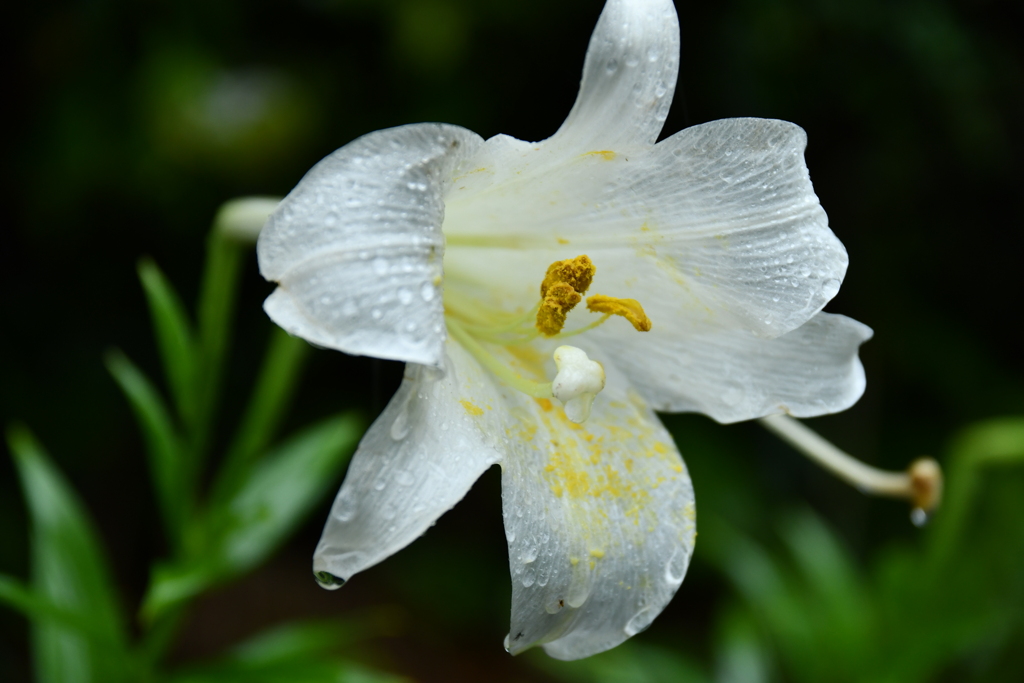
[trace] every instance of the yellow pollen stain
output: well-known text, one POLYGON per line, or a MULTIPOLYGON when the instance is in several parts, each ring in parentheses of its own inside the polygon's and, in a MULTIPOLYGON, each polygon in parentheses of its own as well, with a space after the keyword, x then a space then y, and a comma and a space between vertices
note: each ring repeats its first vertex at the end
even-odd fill
POLYGON ((653 447, 655 451, 659 454, 665 454, 669 452, 669 448, 665 444, 661 442, 655 442, 653 447))
POLYGON ((576 566, 579 562, 579 558, 575 557, 570 557, 570 563, 572 566, 576 566))
POLYGON ((604 551, 599 549, 594 549, 590 551, 590 555, 593 557, 598 558, 603 558, 605 555, 604 551))
POLYGON ((596 565, 595 561, 593 560, 592 559, 589 563, 589 568, 592 570, 594 570, 596 565))
POLYGON ((484 410, 472 402, 468 400, 462 399, 460 402, 466 412, 467 413, 472 416, 479 416, 484 414, 484 410))
POLYGON ((606 160, 610 161, 615 159, 618 155, 614 151, 606 150, 601 150, 599 151, 591 151, 586 153, 580 156, 599 156, 606 160))
POLYGON ((545 412, 549 412, 554 408, 550 400, 546 398, 537 398, 536 401, 545 412))
POLYGON ((632 459, 631 458, 627 458, 624 463, 625 467, 628 472, 632 472, 634 463, 632 459))
POLYGON ((638 331, 647 332, 653 327, 651 321, 647 316, 639 302, 633 299, 612 297, 598 294, 594 294, 587 299, 587 306, 590 311, 618 315, 625 318, 638 331))
POLYGON ((559 333, 565 325, 566 316, 582 299, 593 279, 596 268, 588 256, 581 255, 571 259, 553 262, 548 268, 540 287, 541 302, 536 318, 536 326, 541 333, 547 336, 553 336, 559 333))
POLYGON ((558 237, 557 240, 558 244, 563 245, 567 245, 570 243, 568 239, 558 237))

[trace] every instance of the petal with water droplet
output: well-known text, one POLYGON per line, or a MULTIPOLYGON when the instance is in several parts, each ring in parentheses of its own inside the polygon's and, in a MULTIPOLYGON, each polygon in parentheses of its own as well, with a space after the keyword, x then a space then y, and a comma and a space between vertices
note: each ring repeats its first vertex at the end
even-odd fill
POLYGON ((438 365, 443 357, 444 335, 433 332, 443 320, 443 300, 432 291, 441 281, 444 240, 441 231, 445 194, 456 168, 483 142, 476 134, 462 128, 443 124, 418 124, 369 133, 333 153, 312 168, 272 214, 260 235, 257 249, 261 274, 280 285, 264 304, 269 316, 290 333, 322 346, 361 355, 438 365))
POLYGON ((613 357, 592 352, 607 365, 608 381, 585 424, 572 423, 555 401, 524 399, 515 411, 517 440, 513 441, 503 461, 503 511, 507 531, 513 592, 509 648, 513 655, 537 644, 558 659, 577 659, 612 648, 651 623, 678 589, 688 564, 695 538, 695 512, 692 483, 673 441, 655 415, 614 366, 613 357))
POLYGON ((595 150, 621 151, 628 148, 649 147, 655 143, 665 119, 657 114, 671 102, 678 74, 679 52, 679 31, 677 14, 672 0, 608 0, 590 40, 578 97, 570 113, 560 129, 546 144, 574 149, 577 154, 595 150))

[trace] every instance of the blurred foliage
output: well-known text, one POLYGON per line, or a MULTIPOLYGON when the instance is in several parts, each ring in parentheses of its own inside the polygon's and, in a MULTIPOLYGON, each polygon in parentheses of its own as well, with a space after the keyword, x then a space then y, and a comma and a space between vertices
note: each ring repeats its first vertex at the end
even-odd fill
POLYGON ((850 412, 813 421, 822 434, 877 465, 899 469, 919 453, 941 454, 950 487, 944 509, 921 535, 895 504, 867 500, 819 472, 753 426, 720 427, 698 417, 668 417, 698 488, 701 542, 680 594, 646 634, 609 653, 577 664, 505 656, 499 645, 507 627, 508 571, 492 472, 425 538, 336 594, 319 594, 308 576, 308 559, 357 425, 341 415, 378 412, 401 377, 400 365, 309 350, 271 328, 259 306, 269 289, 256 274, 251 251, 205 230, 223 199, 239 194, 286 193, 315 161, 361 133, 401 123, 436 120, 538 140, 554 132, 573 103, 585 49, 602 0, 384 0, 73 2, 65 0, 12 6, 11 131, 3 174, 10 225, 0 258, 5 334, 0 335, 0 421, 28 423, 58 458, 53 464, 23 427, 9 431, 11 458, 0 458, 0 600, 33 617, 31 635, 15 612, 0 609, 0 680, 28 680, 31 650, 62 653, 39 680, 62 680, 87 666, 105 681, 168 670, 184 680, 375 680, 373 670, 395 670, 426 680, 762 681, 849 680, 1015 680, 1022 677, 1024 486, 1018 421, 991 417, 1024 414, 1018 262, 1024 247, 1020 157, 1024 151, 1024 6, 1012 0, 734 0, 678 4, 682 31, 681 79, 665 132, 727 116, 777 117, 797 122, 809 133, 808 162, 817 192, 852 260, 848 277, 830 309, 870 323, 877 335, 863 350, 869 391, 850 412), (402 616, 382 627, 365 608, 398 603, 402 616))

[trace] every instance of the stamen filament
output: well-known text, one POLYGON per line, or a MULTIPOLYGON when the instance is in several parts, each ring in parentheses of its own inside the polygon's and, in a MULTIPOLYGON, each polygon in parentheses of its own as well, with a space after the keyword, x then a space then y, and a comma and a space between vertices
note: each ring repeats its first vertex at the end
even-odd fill
POLYGON ((535 398, 552 398, 552 382, 543 383, 530 380, 522 377, 487 351, 461 324, 449 317, 446 321, 449 332, 486 368, 501 380, 513 388, 535 398))
POLYGON ((911 518, 920 525, 941 502, 942 474, 938 464, 932 458, 921 458, 913 462, 904 473, 881 470, 860 461, 836 447, 802 423, 786 415, 776 415, 761 418, 762 425, 826 469, 865 493, 908 500, 915 507, 911 518))
MULTIPOLYGON (((473 336, 504 345, 529 342, 539 336, 533 323, 540 305, 536 304, 531 310, 512 322, 497 327, 464 321, 459 324, 473 336)), ((459 309, 455 309, 450 312, 464 319, 466 317, 459 309)))
POLYGON ((584 333, 593 329, 599 326, 608 320, 611 316, 611 314, 604 314, 599 320, 577 329, 566 332, 562 332, 550 338, 558 340, 584 333))

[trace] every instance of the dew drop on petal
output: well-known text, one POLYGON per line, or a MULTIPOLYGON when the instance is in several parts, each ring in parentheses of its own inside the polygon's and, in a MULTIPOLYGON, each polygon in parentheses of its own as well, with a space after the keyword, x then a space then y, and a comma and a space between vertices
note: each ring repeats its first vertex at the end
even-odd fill
POLYGON ((421 297, 425 302, 429 302, 434 299, 436 294, 435 287, 430 283, 425 283, 421 286, 420 293, 421 297))
POLYGON ((528 567, 523 573, 521 580, 523 587, 527 588, 531 586, 535 583, 536 579, 536 572, 532 567, 528 567))
POLYGON ((665 581, 672 586, 677 586, 681 584, 686 573, 688 556, 687 552, 681 547, 677 547, 666 564, 665 571, 665 581))
POLYGON ((821 295, 830 300, 839 292, 841 283, 838 279, 832 278, 823 282, 821 288, 821 295))
POLYGON ((326 571, 313 572, 316 581, 320 587, 329 590, 336 590, 345 584, 345 579, 338 577, 326 571))
POLYGON ((725 404, 731 407, 735 407, 741 403, 745 395, 745 391, 741 385, 735 384, 726 389, 722 396, 722 399, 725 404))
POLYGON ((650 607, 645 607, 630 619, 624 627, 624 632, 631 637, 641 632, 649 627, 653 621, 657 612, 650 607))

